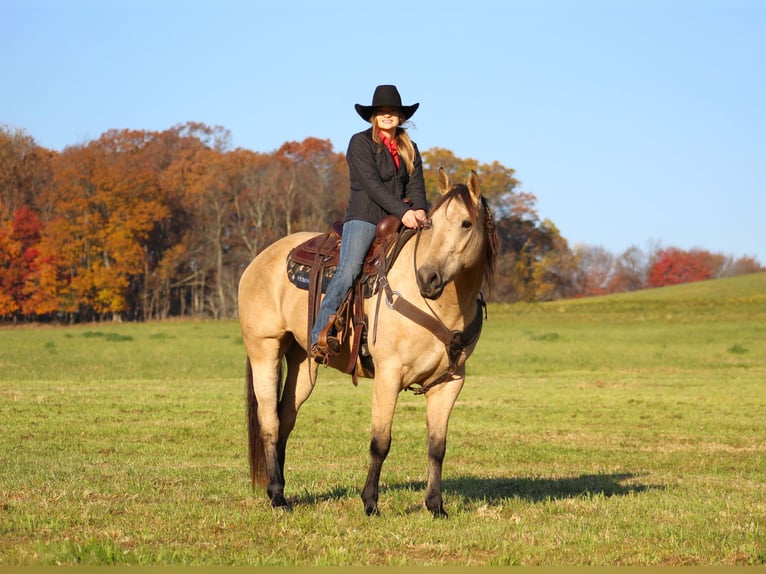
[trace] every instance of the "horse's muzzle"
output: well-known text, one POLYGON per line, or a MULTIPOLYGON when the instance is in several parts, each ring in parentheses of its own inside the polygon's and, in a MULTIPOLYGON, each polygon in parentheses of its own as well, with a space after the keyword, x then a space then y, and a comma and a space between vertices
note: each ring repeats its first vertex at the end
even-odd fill
POLYGON ((434 300, 440 297, 444 289, 445 284, 439 272, 426 266, 422 266, 417 272, 417 281, 420 292, 423 297, 434 300))

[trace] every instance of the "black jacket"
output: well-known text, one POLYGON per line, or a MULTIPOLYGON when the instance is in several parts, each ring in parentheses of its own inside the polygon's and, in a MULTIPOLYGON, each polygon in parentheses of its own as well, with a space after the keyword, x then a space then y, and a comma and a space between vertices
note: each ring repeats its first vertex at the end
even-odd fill
POLYGON ((372 138, 372 127, 351 137, 346 155, 350 176, 350 196, 344 220, 362 220, 375 224, 388 214, 393 214, 400 218, 409 209, 428 209, 426 198, 421 156, 415 143, 414 171, 409 175, 402 160, 398 171, 390 152, 381 144, 375 143, 372 138), (404 204, 405 197, 411 201, 411 205, 404 204))

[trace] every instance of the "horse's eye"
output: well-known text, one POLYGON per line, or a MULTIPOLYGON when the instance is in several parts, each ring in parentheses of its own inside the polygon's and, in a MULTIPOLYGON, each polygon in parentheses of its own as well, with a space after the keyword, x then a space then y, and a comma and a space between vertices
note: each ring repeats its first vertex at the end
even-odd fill
POLYGON ((468 229, 472 227, 472 222, 469 220, 464 220, 462 223, 462 228, 464 229, 468 229))

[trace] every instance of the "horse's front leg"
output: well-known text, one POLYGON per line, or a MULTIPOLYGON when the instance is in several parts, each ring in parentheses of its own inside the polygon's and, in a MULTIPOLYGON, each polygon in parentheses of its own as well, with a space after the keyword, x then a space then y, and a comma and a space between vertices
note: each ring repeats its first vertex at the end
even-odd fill
POLYGON ((430 510, 434 517, 448 517, 444 509, 442 493, 442 469, 446 448, 446 443, 449 418, 453 407, 464 383, 464 368, 461 368, 454 378, 438 385, 429 390, 426 395, 426 411, 428 442, 428 474, 425 501, 426 507, 430 510))
POLYGON ((377 372, 373 386, 372 399, 371 439, 369 448, 370 460, 367 479, 361 496, 365 507, 365 512, 369 516, 378 514, 379 481, 382 467, 390 449, 392 423, 400 387, 398 375, 390 374, 386 377, 383 373, 377 372))

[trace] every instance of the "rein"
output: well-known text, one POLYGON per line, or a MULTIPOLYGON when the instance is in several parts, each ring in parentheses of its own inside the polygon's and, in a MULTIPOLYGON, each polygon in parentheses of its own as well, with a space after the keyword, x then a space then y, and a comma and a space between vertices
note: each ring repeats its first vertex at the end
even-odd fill
MULTIPOLYGON (((387 274, 383 264, 380 260, 378 264, 379 282, 380 287, 375 315, 375 327, 373 341, 376 339, 379 305, 384 292, 386 306, 428 330, 445 345, 449 361, 448 369, 444 374, 427 385, 416 387, 408 386, 405 390, 410 390, 417 394, 424 394, 432 387, 452 379, 455 372, 459 365, 459 359, 464 349, 475 343, 479 338, 487 311, 486 304, 481 294, 477 300, 477 312, 474 318, 463 331, 450 330, 437 315, 426 300, 430 313, 424 311, 403 298, 399 292, 392 289, 387 279, 387 274)), ((413 260, 415 275, 417 272, 417 252, 422 230, 419 226, 417 232, 413 260)))

